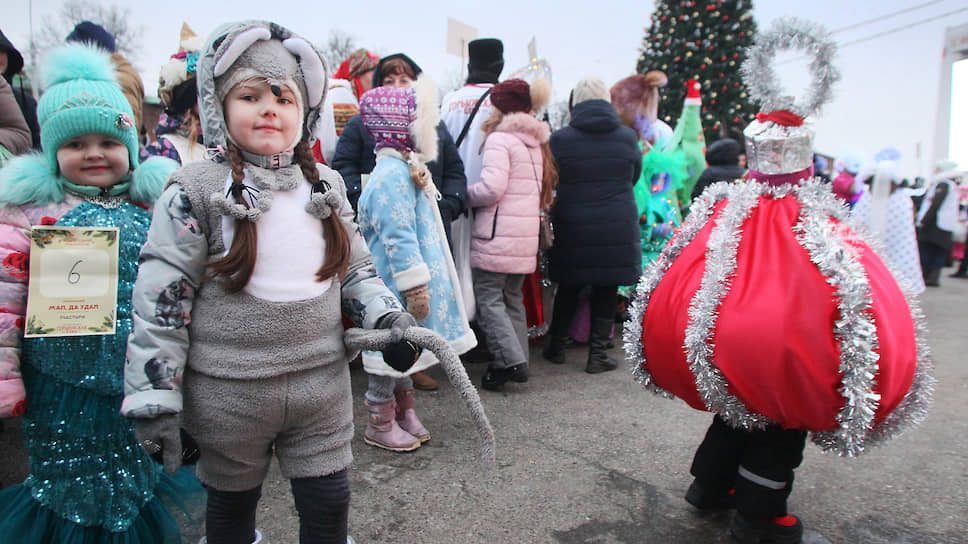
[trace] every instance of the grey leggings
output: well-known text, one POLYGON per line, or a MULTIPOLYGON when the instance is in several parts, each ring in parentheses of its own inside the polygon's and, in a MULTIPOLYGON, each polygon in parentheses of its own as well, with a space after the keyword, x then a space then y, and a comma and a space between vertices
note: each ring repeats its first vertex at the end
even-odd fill
POLYGON ((412 379, 408 376, 400 378, 396 378, 389 376, 376 375, 370 374, 368 377, 368 388, 365 394, 365 399, 372 404, 382 404, 388 402, 393 399, 395 390, 408 389, 413 387, 412 379))

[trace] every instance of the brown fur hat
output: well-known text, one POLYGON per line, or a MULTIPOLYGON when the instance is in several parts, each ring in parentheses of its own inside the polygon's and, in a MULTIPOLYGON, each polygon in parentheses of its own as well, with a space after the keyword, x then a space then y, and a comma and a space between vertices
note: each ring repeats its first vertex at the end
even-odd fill
POLYGON ((616 109, 623 123, 627 126, 635 128, 636 114, 640 114, 648 118, 651 122, 655 122, 658 116, 659 88, 667 85, 668 79, 663 71, 653 70, 643 74, 636 74, 620 80, 611 87, 610 91, 612 103, 616 109))

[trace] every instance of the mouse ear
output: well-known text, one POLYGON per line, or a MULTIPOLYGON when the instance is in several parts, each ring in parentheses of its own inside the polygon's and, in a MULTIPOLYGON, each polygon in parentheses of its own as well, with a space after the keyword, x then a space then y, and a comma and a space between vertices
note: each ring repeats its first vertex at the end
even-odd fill
POLYGON ((217 78, 225 73, 251 45, 260 40, 267 40, 271 39, 271 34, 270 30, 264 27, 255 27, 239 33, 226 45, 223 40, 218 46, 220 48, 224 46, 225 50, 220 56, 214 67, 213 76, 217 78))
POLYGON ((322 105, 325 96, 327 77, 325 63, 314 47, 302 38, 289 38, 283 41, 284 47, 298 59, 306 88, 308 104, 306 109, 316 109, 322 105))

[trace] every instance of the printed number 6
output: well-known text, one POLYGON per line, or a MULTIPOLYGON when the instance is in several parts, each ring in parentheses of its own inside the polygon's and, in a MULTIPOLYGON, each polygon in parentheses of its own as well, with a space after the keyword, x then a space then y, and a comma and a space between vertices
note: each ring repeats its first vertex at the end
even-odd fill
POLYGON ((75 272, 75 268, 84 260, 79 260, 72 266, 69 272, 67 279, 68 283, 75 284, 79 282, 80 278, 80 273, 75 272))

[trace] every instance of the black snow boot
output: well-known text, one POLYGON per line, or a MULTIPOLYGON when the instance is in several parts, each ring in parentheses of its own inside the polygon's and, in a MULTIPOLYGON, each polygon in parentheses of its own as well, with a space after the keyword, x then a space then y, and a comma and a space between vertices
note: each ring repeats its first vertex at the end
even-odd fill
POLYGON ((609 371, 616 369, 618 365, 616 361, 607 355, 607 351, 609 343, 609 336, 612 332, 613 324, 613 319, 592 318, 589 342, 589 353, 585 372, 593 374, 609 371))

